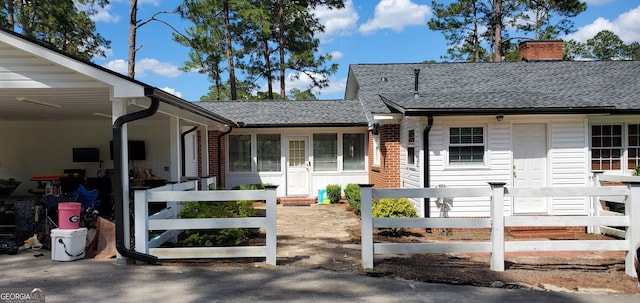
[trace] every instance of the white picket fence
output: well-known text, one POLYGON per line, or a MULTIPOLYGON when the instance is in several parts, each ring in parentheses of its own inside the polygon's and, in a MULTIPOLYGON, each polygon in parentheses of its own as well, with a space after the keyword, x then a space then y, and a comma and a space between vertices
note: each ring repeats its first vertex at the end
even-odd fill
POLYGON ((276 265, 276 187, 269 187, 264 190, 216 190, 208 191, 208 184, 203 183, 203 191, 197 191, 197 181, 192 181, 164 186, 147 190, 137 190, 134 195, 135 225, 135 250, 139 252, 152 255, 162 259, 217 258, 265 257, 267 264, 276 265), (178 234, 184 230, 199 229, 223 229, 225 228, 265 228, 266 242, 264 246, 203 247, 179 247, 171 248, 158 246, 170 240, 174 241, 178 234), (178 218, 181 202, 194 201, 204 201, 212 203, 239 200, 251 200, 266 201, 266 217, 230 218, 178 218), (152 215, 148 214, 148 205, 153 202, 167 202, 167 207, 160 212, 152 215), (149 231, 160 231, 153 238, 149 240, 149 231))
POLYGON ((504 252, 540 251, 627 251, 625 262, 626 275, 635 276, 633 261, 635 254, 634 248, 640 241, 640 185, 637 178, 622 177, 617 180, 627 186, 587 187, 547 187, 529 188, 505 187, 503 183, 493 183, 485 188, 431 188, 409 189, 373 189, 371 185, 361 185, 362 259, 362 268, 371 269, 374 265, 374 255, 380 254, 468 253, 483 252, 491 253, 490 269, 496 271, 504 271, 504 252), (489 197, 491 202, 491 217, 485 218, 372 218, 372 200, 384 198, 455 198, 458 197, 489 197), (504 206, 505 198, 514 197, 577 197, 575 196, 592 197, 599 199, 616 199, 626 204, 626 214, 621 216, 603 213, 591 216, 505 216, 504 206), (505 241, 505 228, 516 226, 627 226, 624 240, 564 240, 542 241, 505 241), (491 228, 491 241, 474 242, 418 243, 373 243, 373 228, 491 228))

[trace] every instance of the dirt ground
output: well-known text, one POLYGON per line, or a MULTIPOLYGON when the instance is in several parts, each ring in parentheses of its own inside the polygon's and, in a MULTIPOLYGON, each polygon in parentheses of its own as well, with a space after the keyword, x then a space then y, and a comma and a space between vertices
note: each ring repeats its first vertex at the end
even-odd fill
MULTIPOLYGON (((504 288, 521 288, 545 291, 570 291, 604 293, 636 294, 636 279, 624 274, 624 253, 620 252, 594 255, 559 252, 546 252, 537 254, 506 256, 506 270, 502 272, 490 271, 490 258, 488 254, 451 254, 402 256, 387 258, 376 263, 373 270, 367 271, 366 275, 396 278, 426 282, 504 288)), ((393 240, 383 236, 375 237, 380 241, 398 241, 427 242, 443 236, 433 235, 414 230, 411 236, 393 240)), ((455 232, 448 239, 482 239, 486 236, 481 234, 459 233, 457 236, 455 232)))
MULTIPOLYGON (((502 272, 491 271, 489 254, 432 254, 405 256, 376 257, 373 270, 363 270, 361 266, 360 237, 360 226, 357 220, 350 220, 353 225, 344 227, 348 231, 340 236, 308 236, 290 235, 278 236, 278 266, 286 266, 306 268, 317 268, 336 271, 351 271, 374 277, 412 280, 425 282, 513 289, 517 288, 544 291, 559 291, 632 294, 639 293, 636 289, 637 280, 624 274, 624 252, 595 252, 591 253, 559 252, 549 252, 505 255, 506 270, 502 272)), ((374 242, 419 242, 477 240, 489 240, 489 233, 453 232, 447 235, 439 232, 428 233, 423 229, 409 229, 400 237, 390 237, 383 230, 374 235, 374 242)), ((203 261, 212 266, 244 266, 259 267, 264 266, 264 259, 258 258, 254 260, 235 260, 203 261)), ((327 217, 334 217, 338 214, 344 214, 343 218, 357 218, 347 204, 332 205, 327 217)), ((248 245, 263 245, 265 240, 262 233, 255 233, 248 245)), ((603 236, 585 234, 579 237, 586 239, 603 239, 603 236)), ((304 214, 293 212, 290 216, 300 216, 304 214)), ((310 218, 300 217, 305 223, 310 218)), ((206 265, 196 260, 198 266, 206 265)))
MULTIPOLYGON (((375 262, 373 270, 362 271, 366 275, 373 276, 413 280, 425 282, 513 289, 520 288, 544 291, 559 291, 634 294, 638 293, 636 279, 625 275, 624 252, 580 252, 541 252, 524 254, 505 254, 505 271, 501 272, 490 271, 490 254, 429 254, 391 257, 375 262)), ((428 232, 424 229, 406 229, 402 237, 390 237, 386 231, 378 231, 374 236, 374 242, 426 242, 442 241, 489 240, 489 233, 451 231, 447 234, 443 232, 428 232)), ((582 234, 576 237, 582 240, 603 240, 608 238, 602 235, 582 234)), ((359 243, 360 231, 359 226, 354 226, 351 230, 353 241, 359 243)))

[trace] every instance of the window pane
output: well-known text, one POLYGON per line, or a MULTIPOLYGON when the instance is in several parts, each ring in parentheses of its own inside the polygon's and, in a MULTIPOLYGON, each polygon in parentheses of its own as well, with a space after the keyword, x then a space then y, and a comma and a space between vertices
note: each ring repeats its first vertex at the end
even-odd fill
POLYGON ((462 127, 458 128, 450 128, 449 149, 449 163, 462 164, 473 164, 484 163, 484 131, 482 127, 462 127))
POLYGON ((623 142, 622 137, 622 125, 593 125, 591 128, 591 146, 592 168, 594 170, 609 170, 620 169, 622 161, 623 152, 622 147, 623 142))
POLYGON ((277 172, 281 171, 281 142, 279 134, 256 134, 257 142, 257 170, 262 171, 277 172))
POLYGON ((251 172, 251 135, 229 135, 229 167, 230 171, 239 172, 251 172))
POLYGON ((313 134, 313 145, 314 171, 337 171, 337 134, 313 134))
POLYGON ((306 140, 289 140, 289 167, 305 167, 307 159, 305 154, 306 148, 306 140))
POLYGON ((343 170, 347 171, 360 170, 365 170, 365 149, 364 134, 360 133, 358 134, 343 134, 343 170))

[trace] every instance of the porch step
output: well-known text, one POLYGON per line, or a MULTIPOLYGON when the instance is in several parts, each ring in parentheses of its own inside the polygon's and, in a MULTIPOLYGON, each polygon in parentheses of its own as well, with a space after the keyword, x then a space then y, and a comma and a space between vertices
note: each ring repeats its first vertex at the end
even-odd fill
POLYGON ((317 203, 317 198, 311 197, 279 197, 277 200, 278 203, 284 205, 297 206, 295 205, 304 206, 315 204, 317 203))
POLYGON ((523 239, 575 239, 575 232, 570 231, 565 228, 537 228, 533 229, 512 229, 507 232, 512 236, 514 240, 523 239))

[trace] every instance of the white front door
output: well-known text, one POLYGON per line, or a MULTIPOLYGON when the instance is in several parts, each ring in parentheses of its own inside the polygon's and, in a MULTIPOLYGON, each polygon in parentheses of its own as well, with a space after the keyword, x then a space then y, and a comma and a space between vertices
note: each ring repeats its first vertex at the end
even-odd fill
MULTIPOLYGON (((547 145, 546 124, 538 123, 528 123, 526 124, 513 124, 513 184, 517 187, 542 187, 547 186, 546 180, 547 170, 547 145)), ((513 214, 542 213, 548 213, 548 199, 543 197, 520 197, 514 198, 513 205, 513 214)))
POLYGON ((287 195, 290 196, 308 196, 310 192, 309 179, 310 179, 309 146, 308 147, 309 138, 304 136, 299 137, 287 137, 287 195))

